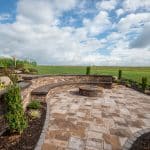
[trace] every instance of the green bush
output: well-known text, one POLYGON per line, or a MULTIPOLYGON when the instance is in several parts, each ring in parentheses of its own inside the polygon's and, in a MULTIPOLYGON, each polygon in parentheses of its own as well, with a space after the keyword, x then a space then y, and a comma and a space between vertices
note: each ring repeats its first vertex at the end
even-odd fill
POLYGON ((24 68, 25 65, 24 64, 22 61, 17 61, 16 66, 17 69, 21 69, 24 68))
POLYGON ((26 74, 30 73, 29 69, 25 67, 26 68, 22 68, 22 72, 24 73, 28 73, 26 74))
POLYGON ((3 58, 0 57, 0 66, 5 67, 10 67, 14 66, 14 62, 13 59, 9 58, 5 58, 1 57, 3 58))
POLYGON ((142 77, 142 85, 141 83, 142 87, 142 90, 145 91, 147 86, 147 78, 146 77, 142 77))
POLYGON ((119 70, 118 73, 118 79, 120 80, 122 77, 122 70, 119 70))
POLYGON ((21 60, 14 58, 16 57, 12 58, 6 58, 0 57, 0 67, 8 67, 6 68, 14 67, 20 69, 24 67, 33 67, 37 66, 37 63, 35 61, 27 60, 21 60))
POLYGON ((22 103, 20 92, 20 88, 15 84, 10 86, 7 93, 6 93, 4 98, 6 103, 7 108, 6 119, 8 123, 10 131, 13 132, 17 132, 22 133, 25 128, 27 128, 27 122, 24 112, 23 108, 22 103))
POLYGON ((41 106, 40 101, 36 100, 33 100, 29 103, 28 108, 31 109, 37 109, 41 108, 41 106))
POLYGON ((91 67, 89 66, 87 67, 86 68, 86 75, 90 75, 91 69, 91 67))
POLYGON ((34 73, 38 73, 38 70, 34 68, 28 68, 29 72, 34 73))

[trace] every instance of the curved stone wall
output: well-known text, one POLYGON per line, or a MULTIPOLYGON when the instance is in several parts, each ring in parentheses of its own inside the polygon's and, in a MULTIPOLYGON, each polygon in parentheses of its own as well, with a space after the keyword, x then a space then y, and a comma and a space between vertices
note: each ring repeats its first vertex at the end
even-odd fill
MULTIPOLYGON (((32 84, 27 88, 23 90, 22 91, 23 104, 24 108, 25 108, 31 98, 31 92, 35 89, 42 86, 50 84, 59 83, 65 82, 66 83, 93 83, 100 84, 104 86, 107 84, 105 83, 112 83, 112 76, 102 75, 103 76, 93 75, 88 76, 84 75, 68 75, 64 76, 35 76, 26 78, 26 79, 30 79, 32 84)), ((108 86, 110 86, 109 84, 108 86)))

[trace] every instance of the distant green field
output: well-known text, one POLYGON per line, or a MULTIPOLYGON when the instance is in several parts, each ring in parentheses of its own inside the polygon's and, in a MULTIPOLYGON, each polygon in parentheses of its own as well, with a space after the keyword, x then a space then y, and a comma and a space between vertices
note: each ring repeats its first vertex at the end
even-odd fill
MULTIPOLYGON (((136 81, 141 82, 141 78, 143 77, 147 77, 148 79, 148 84, 150 84, 150 67, 100 67, 95 66, 91 67, 91 74, 106 75, 112 75, 116 76, 118 75, 118 71, 120 68, 123 72, 123 74, 122 74, 124 78, 131 79, 136 81)), ((85 74, 86 72, 86 67, 84 66, 37 66, 37 71, 38 69, 39 74, 49 74, 54 75, 71 74, 85 74)))

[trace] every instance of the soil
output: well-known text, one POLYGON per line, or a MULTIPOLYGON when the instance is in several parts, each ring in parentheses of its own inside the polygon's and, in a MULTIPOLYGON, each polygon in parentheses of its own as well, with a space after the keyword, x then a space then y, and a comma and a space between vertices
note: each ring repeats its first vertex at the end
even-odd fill
POLYGON ((132 146, 133 147, 129 150, 150 150, 150 132, 148 133, 146 133, 141 136, 136 140, 132 146))
POLYGON ((40 136, 44 123, 46 115, 46 103, 41 103, 42 105, 41 109, 40 107, 41 117, 39 118, 35 118, 37 119, 32 118, 29 115, 29 110, 26 111, 26 115, 28 120, 28 128, 20 135, 16 133, 12 134, 11 135, 9 131, 6 131, 0 138, 0 150, 33 150, 35 147, 40 136))

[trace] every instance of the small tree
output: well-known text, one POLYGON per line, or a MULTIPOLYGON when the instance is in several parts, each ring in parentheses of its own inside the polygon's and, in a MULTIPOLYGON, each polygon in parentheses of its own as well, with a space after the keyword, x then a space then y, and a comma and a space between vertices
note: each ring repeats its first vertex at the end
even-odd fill
POLYGON ((118 73, 118 79, 120 80, 122 77, 122 70, 119 70, 118 73))
POLYGON ((12 57, 14 62, 14 66, 16 69, 16 57, 14 56, 12 57))
POLYGON ((9 128, 11 132, 17 132, 22 133, 23 131, 27 126, 27 121, 25 117, 23 108, 22 103, 20 92, 20 87, 19 89, 18 85, 14 84, 9 87, 8 91, 5 95, 5 100, 7 107, 6 119, 8 123, 9 128))
POLYGON ((147 86, 147 78, 146 77, 142 77, 142 89, 144 92, 147 86))
POLYGON ((87 67, 86 68, 86 75, 90 75, 91 67, 89 66, 87 67))

